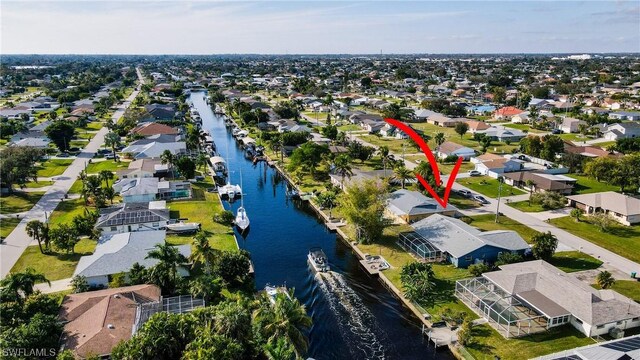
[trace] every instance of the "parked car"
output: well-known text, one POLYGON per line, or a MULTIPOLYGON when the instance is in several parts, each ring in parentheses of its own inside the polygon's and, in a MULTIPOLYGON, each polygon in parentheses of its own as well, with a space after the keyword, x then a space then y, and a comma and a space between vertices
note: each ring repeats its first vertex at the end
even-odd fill
POLYGON ((62 153, 59 153, 55 156, 60 157, 67 157, 71 156, 69 154, 65 152, 60 152, 62 153))
POLYGON ((474 195, 472 199, 484 205, 486 204, 490 204, 490 203, 487 199, 480 195, 474 195))
POLYGON ((468 172, 469 176, 480 176, 482 175, 479 171, 475 170, 471 170, 469 171, 468 172))
POLYGON ((118 159, 119 159, 119 156, 117 155, 114 156, 113 154, 107 154, 106 156, 105 154, 105 159, 111 160, 118 159))
POLYGON ((461 190, 457 190, 457 193, 462 196, 469 198, 471 198, 473 195, 470 191, 462 189, 461 190))
POLYGON ((560 129, 553 129, 551 133, 554 134, 561 134, 564 132, 560 129))

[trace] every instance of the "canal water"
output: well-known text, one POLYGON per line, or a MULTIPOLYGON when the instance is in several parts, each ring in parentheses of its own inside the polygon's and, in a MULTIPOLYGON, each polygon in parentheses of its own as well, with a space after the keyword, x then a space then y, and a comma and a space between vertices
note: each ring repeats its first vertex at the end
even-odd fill
MULTIPOLYGON (((205 101, 203 92, 194 92, 190 99, 203 121, 203 128, 210 131, 219 153, 227 159, 232 184, 239 184, 241 172, 245 207, 251 223, 248 233, 243 237, 237 234, 239 245, 250 252, 255 269, 256 286, 261 290, 266 284, 283 285, 295 289, 295 296, 303 302, 313 319, 313 326, 310 331, 308 356, 319 360, 330 359, 452 359, 452 355, 443 349, 436 353, 421 334, 419 322, 381 285, 380 280, 367 274, 360 265, 356 256, 334 233, 330 233, 306 203, 286 197, 287 185, 285 180, 273 169, 262 163, 255 165, 245 158, 242 150, 227 131, 222 118, 215 115, 205 101), (309 247, 320 246, 328 256, 332 272, 318 275, 313 273, 306 261, 309 247)), ((237 200, 232 205, 225 201, 225 207, 235 213, 241 202, 237 200)))

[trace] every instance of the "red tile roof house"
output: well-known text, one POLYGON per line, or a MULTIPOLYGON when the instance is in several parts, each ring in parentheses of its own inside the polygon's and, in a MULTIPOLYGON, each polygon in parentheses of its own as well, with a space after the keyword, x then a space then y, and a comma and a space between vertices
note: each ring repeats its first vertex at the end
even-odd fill
POLYGON ((436 151, 437 156, 443 159, 449 156, 453 155, 461 157, 465 160, 469 160, 471 157, 475 156, 475 150, 450 141, 446 141, 440 145, 436 151))
POLYGON ((493 118, 496 120, 505 120, 509 119, 513 116, 519 114, 523 112, 523 110, 517 108, 512 106, 508 106, 499 109, 494 112, 493 118))
POLYGON ((164 134, 171 135, 178 135, 179 131, 176 129, 167 125, 162 124, 153 122, 150 122, 139 125, 131 130, 131 133, 136 135, 145 136, 160 135, 164 134))
POLYGON ((120 342, 131 338, 136 320, 137 305, 144 303, 157 302, 161 300, 161 289, 154 285, 137 285, 125 287, 108 289, 67 295, 63 301, 59 313, 59 320, 64 323, 64 331, 62 340, 64 344, 64 349, 70 349, 78 359, 93 356, 107 357, 111 352, 113 347, 120 342))

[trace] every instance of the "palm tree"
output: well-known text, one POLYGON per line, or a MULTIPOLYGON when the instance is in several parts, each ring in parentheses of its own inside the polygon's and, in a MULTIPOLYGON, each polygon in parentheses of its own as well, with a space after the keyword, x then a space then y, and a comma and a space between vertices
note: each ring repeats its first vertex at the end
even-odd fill
POLYGON ((378 152, 381 158, 382 164, 383 162, 384 175, 386 178, 386 167, 388 159, 389 153, 389 149, 388 147, 383 145, 378 148, 378 152))
POLYGON ((86 184, 87 176, 87 175, 85 170, 81 170, 81 171, 78 176, 77 179, 81 181, 82 185, 81 193, 84 200, 85 207, 88 203, 88 197, 89 191, 88 193, 86 184))
POLYGON ((161 163, 164 164, 168 164, 171 169, 172 175, 172 177, 174 177, 173 170, 173 166, 176 160, 175 156, 168 150, 164 150, 164 152, 160 155, 161 163))
POLYGON ((279 339, 269 341, 265 344, 263 348, 265 356, 270 360, 292 360, 296 358, 295 350, 286 338, 277 338, 279 339))
POLYGON ((45 282, 50 285, 51 285, 50 281, 42 274, 37 272, 32 268, 28 267, 23 272, 11 273, 4 279, 0 282, 0 286, 2 289, 3 294, 8 294, 13 296, 18 300, 23 294, 25 298, 34 293, 34 285, 37 283, 41 283, 45 282))
POLYGON ((603 289, 607 289, 614 285, 616 281, 613 277, 611 273, 607 271, 602 271, 597 275, 596 280, 597 284, 603 289))
POLYGON ((101 170, 98 175, 101 180, 104 181, 107 188, 109 187, 109 180, 114 178, 114 174, 111 171, 107 170, 101 170))
POLYGON ((106 134, 104 139, 105 143, 106 146, 111 148, 114 159, 114 163, 118 161, 118 158, 116 156, 116 148, 121 145, 121 141, 120 136, 116 133, 112 131, 110 131, 110 132, 106 134))
MULTIPOLYGON (((432 167, 430 162, 426 162, 422 161, 415 169, 415 172, 421 176, 434 190, 438 187, 439 184, 436 184, 435 177, 432 167)), ((420 186, 422 186, 422 182, 419 182, 420 186)))
POLYGON ((94 200, 94 204, 97 204, 99 202, 98 198, 103 195, 102 194, 102 190, 101 185, 102 185, 102 181, 100 177, 95 175, 92 175, 87 177, 85 182, 87 191, 90 195, 91 194, 94 200))
POLYGON ((193 250, 190 259, 193 263, 193 267, 196 263, 200 263, 204 265, 206 274, 210 274, 211 270, 211 265, 213 262, 216 252, 216 251, 211 245, 205 233, 201 231, 196 234, 194 238, 193 245, 193 250))
POLYGON ((156 244, 154 249, 150 251, 146 257, 146 259, 155 259, 160 261, 154 268, 154 270, 162 272, 163 274, 167 274, 174 282, 177 278, 177 267, 188 262, 187 258, 178 251, 178 248, 166 243, 161 244, 156 244))
POLYGON ((42 242, 43 228, 47 225, 38 220, 32 220, 27 223, 26 227, 26 231, 29 237, 35 239, 38 243, 39 248, 42 254, 44 253, 42 246, 42 242))
POLYGON ((351 160, 348 155, 344 154, 338 156, 334 161, 334 169, 335 173, 341 176, 341 186, 344 186, 344 181, 345 177, 352 177, 353 173, 351 165, 351 160))
POLYGON ((307 315, 305 306, 299 303, 298 299, 294 297, 293 290, 289 290, 289 296, 282 294, 277 294, 274 306, 260 306, 254 313, 254 318, 262 324, 262 328, 266 336, 272 341, 281 338, 285 338, 296 348, 296 353, 301 354, 307 351, 308 343, 304 333, 312 324, 311 318, 307 315))
POLYGON ((198 169, 206 168, 208 159, 206 155, 204 153, 200 153, 196 159, 196 162, 198 169))
POLYGON ((534 181, 530 179, 529 179, 525 181, 526 185, 529 189, 529 207, 531 204, 531 196, 534 190, 536 185, 534 181))
POLYGON ((443 143, 445 142, 445 134, 441 132, 439 132, 435 134, 434 139, 438 147, 443 143))
POLYGON ((399 166, 394 169, 394 178, 399 181, 401 182, 402 189, 405 189, 405 181, 414 178, 414 175, 412 171, 408 169, 404 166, 399 166))

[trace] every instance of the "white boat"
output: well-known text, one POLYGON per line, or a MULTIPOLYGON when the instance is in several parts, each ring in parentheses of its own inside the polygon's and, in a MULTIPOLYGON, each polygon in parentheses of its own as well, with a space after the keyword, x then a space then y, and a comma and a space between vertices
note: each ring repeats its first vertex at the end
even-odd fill
POLYGON ((189 223, 185 223, 181 221, 176 223, 166 225, 167 230, 168 230, 179 233, 192 232, 193 232, 197 231, 200 227, 200 223, 194 223, 196 222, 189 223))
MULTIPOLYGON (((246 230, 249 227, 250 223, 246 210, 244 207, 244 196, 241 196, 241 205, 238 209, 236 214, 235 223, 238 228, 242 231, 246 230)), ((241 182, 241 186, 242 184, 242 172, 240 172, 241 182)))
POLYGON ((242 194, 241 189, 241 187, 237 185, 233 185, 229 183, 225 185, 221 186, 218 188, 218 192, 221 197, 226 196, 231 200, 232 200, 237 196, 242 194))
POLYGON ((286 286, 282 286, 278 287, 267 284, 265 287, 265 292, 268 297, 271 304, 275 305, 278 294, 283 294, 290 300, 292 299, 291 298, 287 289, 286 286))
POLYGON ((309 262, 316 272, 326 272, 330 270, 328 259, 323 250, 319 247, 314 247, 309 250, 308 257, 309 262))

